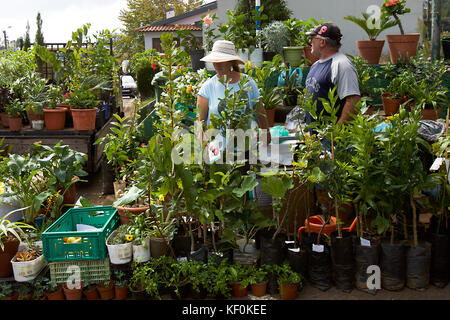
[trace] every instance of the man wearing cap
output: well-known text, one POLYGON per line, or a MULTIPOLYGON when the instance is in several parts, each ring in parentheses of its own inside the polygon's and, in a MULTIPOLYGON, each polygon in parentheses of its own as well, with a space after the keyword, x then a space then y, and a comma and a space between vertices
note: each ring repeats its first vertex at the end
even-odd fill
MULTIPOLYGON (((355 105, 360 99, 360 92, 357 71, 348 57, 339 51, 342 35, 339 28, 333 24, 325 23, 317 26, 311 31, 306 34, 310 36, 310 41, 312 48, 312 54, 319 58, 311 67, 305 82, 306 88, 309 93, 312 97, 312 101, 316 103, 316 114, 319 115, 322 110, 324 115, 328 115, 324 109, 320 98, 328 99, 328 93, 337 85, 336 92, 338 96, 337 104, 338 110, 337 115, 339 124, 351 118, 351 114, 355 112, 355 105)), ((311 115, 307 112, 306 117, 307 125, 313 121, 311 115)))
MULTIPOLYGON (((248 76, 240 72, 239 64, 244 64, 243 60, 237 55, 233 42, 224 40, 219 40, 214 43, 211 53, 201 59, 201 61, 209 62, 213 63, 214 68, 217 74, 210 78, 203 84, 198 93, 197 102, 200 112, 200 120, 204 122, 205 128, 210 122, 211 114, 220 115, 219 109, 224 107, 222 101, 225 97, 225 86, 219 81, 225 77, 229 88, 234 92, 240 89, 239 84, 242 78, 248 76)), ((253 110, 260 98, 260 95, 256 84, 254 80, 249 78, 247 90, 249 105, 253 110)), ((255 110, 258 126, 262 129, 268 129, 267 120, 265 114, 265 110, 260 102, 259 107, 255 110)), ((265 142, 270 142, 270 134, 267 132, 268 140, 265 142)))

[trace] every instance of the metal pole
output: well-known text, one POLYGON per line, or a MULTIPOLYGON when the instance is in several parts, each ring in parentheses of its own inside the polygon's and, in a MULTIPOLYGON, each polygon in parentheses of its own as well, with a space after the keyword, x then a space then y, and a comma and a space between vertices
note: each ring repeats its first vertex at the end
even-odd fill
POLYGON ((441 0, 432 0, 431 13, 432 26, 431 29, 431 39, 432 43, 431 52, 431 56, 432 60, 435 60, 440 58, 440 24, 441 4, 441 0))
POLYGON ((3 31, 4 36, 5 46, 5 51, 8 47, 7 40, 6 30, 3 31))
MULTIPOLYGON (((258 37, 260 35, 261 29, 261 22, 258 18, 258 20, 256 20, 256 36, 258 37)), ((255 8, 258 12, 258 16, 260 15, 259 11, 261 4, 261 0, 255 0, 255 8)), ((260 38, 259 40, 258 47, 261 47, 260 38)))

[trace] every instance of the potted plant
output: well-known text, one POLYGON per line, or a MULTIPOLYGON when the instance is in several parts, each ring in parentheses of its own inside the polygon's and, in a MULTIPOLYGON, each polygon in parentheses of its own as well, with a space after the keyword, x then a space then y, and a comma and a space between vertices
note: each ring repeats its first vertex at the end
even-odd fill
POLYGON ((374 22, 370 17, 371 17, 368 13, 362 12, 363 19, 352 15, 345 16, 344 19, 353 22, 363 29, 366 33, 370 40, 362 40, 356 41, 357 46, 361 57, 367 60, 368 64, 371 65, 378 64, 384 44, 385 40, 376 40, 379 35, 385 30, 394 26, 398 24, 398 21, 389 19, 390 18, 386 14, 382 14, 379 19, 374 22))
POLYGON ((292 107, 297 105, 298 101, 298 97, 302 90, 302 80, 303 74, 299 67, 295 69, 289 68, 290 69, 285 68, 281 73, 278 79, 278 86, 282 94, 283 100, 284 105, 288 107, 292 107))
POLYGON ((62 287, 62 285, 57 283, 56 281, 44 277, 43 279, 45 286, 44 295, 46 296, 47 300, 64 300, 64 295, 62 287))
POLYGON ((406 8, 406 0, 385 0, 385 1, 381 8, 381 13, 388 17, 392 17, 398 24, 401 35, 391 34, 385 36, 388 42, 390 55, 391 63, 396 63, 400 61, 408 61, 410 57, 414 56, 416 54, 418 42, 420 37, 420 33, 405 34, 401 21, 399 16, 410 12, 410 8, 406 8))
POLYGON ((129 176, 134 168, 131 159, 135 159, 137 151, 136 147, 138 138, 136 120, 136 113, 134 113, 132 118, 125 117, 121 117, 117 114, 113 114, 113 116, 117 121, 112 122, 113 127, 109 133, 95 141, 94 145, 100 144, 104 147, 103 152, 106 157, 108 163, 111 167, 113 172, 113 186, 116 199, 120 198, 125 191, 126 185, 126 181, 129 176))
POLYGON ((94 93, 88 89, 80 87, 79 88, 75 88, 67 94, 66 102, 70 108, 73 121, 74 129, 77 130, 82 131, 95 130, 95 123, 96 113, 98 108, 99 102, 96 97, 94 93))
POLYGON ((63 289, 64 295, 66 300, 81 300, 83 295, 84 282, 82 281, 77 281, 73 282, 67 282, 63 284, 63 289))
POLYGON ((24 208, 19 208, 21 209, 14 210, 8 213, 1 218, 0 219, 0 226, 3 226, 0 229, 0 276, 2 278, 11 276, 13 272, 11 260, 16 254, 18 250, 19 244, 22 240, 27 238, 26 230, 36 230, 33 226, 23 222, 12 222, 8 220, 8 217, 16 212, 24 210, 24 208))
POLYGON ((8 116, 6 112, 6 105, 10 104, 13 99, 13 96, 11 92, 9 87, 3 84, 0 88, 0 119, 2 124, 4 128, 8 128, 9 126, 8 120, 8 116))
POLYGON ((113 280, 106 280, 99 282, 97 285, 97 290, 99 293, 101 301, 102 300, 110 300, 114 299, 114 295, 115 291, 114 286, 115 288, 115 281, 113 280))
POLYGON ((126 300, 128 296, 128 281, 125 276, 124 272, 120 270, 116 271, 115 272, 115 288, 114 286, 115 292, 115 299, 118 300, 126 300))
POLYGON ((266 295, 267 285, 268 281, 267 280, 268 273, 264 268, 252 266, 250 267, 249 276, 250 274, 249 280, 251 287, 251 292, 253 296, 260 297, 266 295))
POLYGON ((393 78, 390 82, 387 87, 381 90, 382 92, 381 97, 384 111, 386 116, 390 116, 398 112, 400 104, 401 104, 407 101, 406 95, 409 91, 412 80, 412 74, 405 71, 404 73, 393 78))
POLYGON ((261 6, 259 11, 255 9, 249 13, 245 14, 230 10, 226 12, 228 16, 227 23, 217 27, 224 40, 233 42, 239 55, 241 56, 244 62, 249 60, 253 63, 258 64, 263 61, 262 48, 258 48, 257 45, 259 37, 256 33, 256 19, 263 20, 267 19, 267 15, 259 15, 262 10, 261 6), (254 28, 250 30, 246 29, 249 28, 243 23, 248 14, 251 16, 254 24, 254 28))
POLYGON ((290 18, 290 19, 283 21, 288 30, 289 36, 289 45, 283 48, 283 56, 285 63, 294 68, 300 66, 303 56, 303 50, 301 34, 303 22, 294 18, 290 18))
POLYGON ((283 21, 273 21, 264 27, 261 32, 261 40, 263 44, 264 49, 268 52, 272 53, 274 56, 275 54, 282 55, 283 53, 283 47, 290 45, 290 36, 288 28, 283 21))
POLYGON ((84 283, 83 293, 87 300, 98 300, 99 298, 99 293, 97 289, 97 282, 88 280, 85 280, 84 283))
POLYGON ((417 82, 409 88, 409 95, 413 100, 414 106, 421 109, 422 117, 423 120, 432 120, 436 121, 438 118, 443 106, 447 105, 448 101, 447 90, 439 84, 436 86, 431 87, 424 79, 418 83, 417 82))
POLYGON ((136 262, 147 262, 150 258, 150 237, 153 225, 153 221, 146 211, 142 213, 131 216, 128 224, 127 232, 133 236, 133 260, 136 262))
POLYGON ((11 283, 5 281, 0 283, 0 300, 17 300, 18 296, 18 293, 14 294, 14 291, 11 283))
POLYGON ((48 85, 46 84, 47 80, 39 77, 36 73, 31 73, 25 78, 26 84, 23 94, 24 108, 27 111, 28 119, 32 127, 36 129, 36 125, 42 123, 40 122, 34 124, 34 121, 42 121, 43 124, 44 117, 43 108, 49 97, 48 85))
POLYGON ((13 268, 14 276, 15 280, 21 282, 26 281, 34 280, 45 266, 44 256, 42 250, 43 249, 30 247, 29 248, 19 251, 16 254, 11 260, 13 268))
POLYGON ((133 250, 132 244, 133 236, 128 233, 128 225, 121 225, 115 230, 114 230, 108 238, 106 242, 107 247, 111 263, 116 264, 124 264, 129 262, 132 260, 133 250))
POLYGON ((118 211, 120 218, 121 224, 128 224, 129 222, 130 216, 139 214, 144 212, 149 209, 149 206, 145 204, 145 190, 133 184, 122 196, 114 201, 113 205, 118 211))
POLYGON ((238 297, 243 297, 247 295, 248 289, 250 283, 249 274, 250 268, 246 265, 236 263, 229 266, 229 282, 232 288, 233 296, 238 297))
MULTIPOLYGON (((281 55, 276 55, 272 61, 265 61, 260 64, 260 66, 253 66, 246 72, 251 75, 256 82, 258 89, 260 93, 260 100, 266 112, 268 126, 271 127, 274 125, 274 122, 276 107, 282 103, 282 98, 279 93, 280 88, 276 87, 274 88, 269 85, 269 81, 272 76, 277 73, 281 65, 281 55)), ((255 107, 258 109, 259 102, 255 107)))
POLYGON ((63 98, 62 93, 60 88, 55 86, 49 86, 49 99, 45 105, 43 109, 44 117, 44 124, 47 130, 60 130, 64 129, 66 120, 66 115, 68 108, 65 104, 61 106, 61 102, 63 98))
POLYGON ((277 277, 277 281, 279 285, 279 291, 280 297, 284 300, 295 300, 297 296, 297 292, 299 287, 301 288, 302 284, 302 279, 301 275, 293 271, 290 266, 286 263, 279 265, 274 265, 275 270, 277 277))
POLYGON ((24 110, 23 103, 17 98, 15 98, 8 104, 5 107, 6 112, 8 116, 8 122, 10 130, 13 131, 17 132, 21 130, 22 128, 22 113, 24 110))

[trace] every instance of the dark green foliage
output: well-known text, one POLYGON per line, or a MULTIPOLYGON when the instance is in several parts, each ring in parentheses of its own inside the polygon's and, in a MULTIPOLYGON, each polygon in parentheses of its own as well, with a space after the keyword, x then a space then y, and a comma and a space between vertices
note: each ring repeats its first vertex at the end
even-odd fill
POLYGON ((154 93, 154 88, 151 83, 155 74, 158 70, 153 69, 151 61, 146 62, 142 62, 139 67, 136 71, 136 77, 137 87, 143 101, 144 100, 150 98, 154 93))

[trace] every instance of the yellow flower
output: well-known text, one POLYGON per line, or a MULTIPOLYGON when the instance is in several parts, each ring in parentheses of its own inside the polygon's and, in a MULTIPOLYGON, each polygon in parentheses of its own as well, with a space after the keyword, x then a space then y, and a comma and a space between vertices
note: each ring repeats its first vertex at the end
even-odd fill
POLYGON ((188 85, 190 86, 186 89, 186 93, 188 93, 189 94, 192 89, 192 85, 188 85))
POLYGON ((128 241, 132 241, 133 239, 133 235, 126 235, 126 240, 128 241))
POLYGON ((159 198, 160 201, 164 201, 165 199, 164 195, 160 194, 158 198, 159 198))
POLYGON ((3 194, 5 190, 5 186, 3 182, 0 182, 0 194, 3 194))

